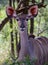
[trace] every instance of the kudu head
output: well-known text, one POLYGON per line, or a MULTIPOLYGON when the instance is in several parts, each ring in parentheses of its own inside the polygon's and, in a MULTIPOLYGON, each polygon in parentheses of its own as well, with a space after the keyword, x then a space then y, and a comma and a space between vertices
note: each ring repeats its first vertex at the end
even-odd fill
POLYGON ((10 16, 16 18, 16 19, 18 23, 19 28, 22 32, 23 31, 27 28, 27 23, 28 19, 34 18, 38 13, 38 6, 36 5, 28 7, 27 8, 27 12, 29 13, 25 14, 23 12, 26 8, 21 9, 17 11, 18 10, 15 10, 11 7, 7 7, 6 11, 8 16, 10 16), (19 12, 20 10, 20 14, 19 12), (23 10, 23 11, 22 12, 22 10, 23 10))

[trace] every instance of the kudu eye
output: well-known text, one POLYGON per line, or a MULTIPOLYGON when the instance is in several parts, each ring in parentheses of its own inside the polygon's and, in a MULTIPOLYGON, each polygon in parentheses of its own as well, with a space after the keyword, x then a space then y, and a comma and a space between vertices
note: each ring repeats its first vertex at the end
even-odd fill
POLYGON ((16 20, 19 21, 19 18, 17 16, 16 20))
POLYGON ((28 21, 28 18, 26 18, 26 21, 28 21))
POLYGON ((19 21, 19 19, 15 19, 18 21, 19 21))

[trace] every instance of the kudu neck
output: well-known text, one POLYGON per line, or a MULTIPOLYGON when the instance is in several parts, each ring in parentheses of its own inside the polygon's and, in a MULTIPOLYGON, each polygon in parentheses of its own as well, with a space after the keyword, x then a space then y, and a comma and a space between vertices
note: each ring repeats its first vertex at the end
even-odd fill
POLYGON ((27 30, 23 30, 25 31, 20 31, 20 35, 21 41, 21 47, 25 47, 24 46, 26 47, 28 42, 28 37, 27 30))

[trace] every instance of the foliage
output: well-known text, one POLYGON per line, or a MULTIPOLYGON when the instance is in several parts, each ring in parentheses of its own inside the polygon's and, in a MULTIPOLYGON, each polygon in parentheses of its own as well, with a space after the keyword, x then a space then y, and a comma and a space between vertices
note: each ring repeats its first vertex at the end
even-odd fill
MULTIPOLYGON (((0 64, 1 62, 5 62, 5 64, 2 65, 14 65, 14 62, 12 62, 11 60, 7 59, 10 51, 10 32, 12 31, 12 29, 10 29, 10 26, 9 23, 6 24, 5 27, 2 29, 2 31, 0 32, 0 64), (1 59, 3 59, 1 60, 1 59), (4 61, 4 60, 6 60, 4 61)), ((39 9, 38 16, 35 18, 35 21, 34 21, 34 33, 35 35, 38 36, 38 34, 41 36, 42 35, 48 37, 48 29, 46 30, 45 29, 48 28, 48 6, 46 6, 46 8, 41 8, 39 9), (38 33, 42 32, 41 34, 38 33), (45 30, 44 32, 43 30, 45 30), (43 31, 43 32, 42 31, 43 31)), ((0 24, 2 20, 6 17, 6 12, 5 12, 5 9, 8 4, 8 2, 9 0, 0 0, 0 24)), ((17 26, 17 23, 15 21, 13 22, 13 31, 15 31, 15 28, 17 28, 17 30, 19 29, 17 28, 18 26, 17 26)), ((31 65, 31 64, 28 58, 26 58, 26 61, 23 62, 26 63, 26 65, 31 65)), ((48 4, 48 0, 45 0, 45 2, 43 3, 48 4)), ((28 22, 29 27, 31 26, 29 24, 31 24, 28 22)), ((39 0, 36 0, 37 2, 39 2, 39 0)), ((47 63, 45 65, 48 65, 47 63)), ((30 28, 28 28, 30 30, 30 28)), ((19 65, 19 63, 18 64, 19 65)), ((31 1, 31 0, 30 0, 31 1)), ((15 35, 14 36, 15 36, 15 35)), ((16 62, 15 62, 16 63, 16 62)), ((0 65, 1 65, 1 64, 0 65)))
MULTIPOLYGON (((21 65, 21 64, 28 65, 35 65, 36 63, 36 59, 33 59, 31 62, 29 58, 30 57, 26 57, 25 61, 21 62, 17 62, 14 64, 21 65)), ((48 65, 48 62, 47 62, 43 65, 48 65)))
MULTIPOLYGON (((9 58, 4 61, 3 65, 23 65, 21 64, 26 65, 35 65, 36 63, 36 59, 33 59, 31 62, 29 58, 30 57, 26 57, 24 61, 18 62, 15 61, 17 60, 12 60, 10 56, 9 58)), ((48 62, 44 64, 44 65, 48 65, 48 62)))
POLYGON ((41 8, 39 9, 38 16, 35 18, 35 23, 34 23, 34 32, 36 32, 36 35, 40 34, 39 35, 44 35, 45 34, 45 36, 47 36, 48 37, 48 33, 47 33, 48 32, 48 6, 46 6, 46 8, 41 8), (42 33, 41 33, 42 32, 42 33), (46 33, 46 34, 45 33, 46 33), (46 34, 47 34, 47 35, 46 34))
POLYGON ((0 0, 0 9, 1 9, 7 5, 9 0, 0 0))

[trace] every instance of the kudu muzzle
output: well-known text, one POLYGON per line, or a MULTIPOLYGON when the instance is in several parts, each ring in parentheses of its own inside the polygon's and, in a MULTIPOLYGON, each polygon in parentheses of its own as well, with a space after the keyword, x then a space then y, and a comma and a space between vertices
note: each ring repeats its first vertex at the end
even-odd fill
POLYGON ((20 26, 22 32, 23 31, 24 31, 25 28, 24 21, 23 19, 20 26))

